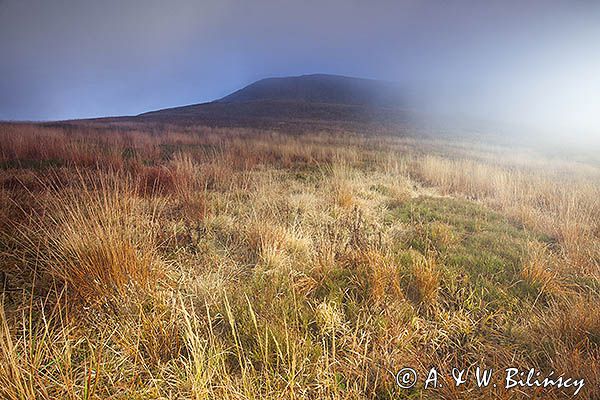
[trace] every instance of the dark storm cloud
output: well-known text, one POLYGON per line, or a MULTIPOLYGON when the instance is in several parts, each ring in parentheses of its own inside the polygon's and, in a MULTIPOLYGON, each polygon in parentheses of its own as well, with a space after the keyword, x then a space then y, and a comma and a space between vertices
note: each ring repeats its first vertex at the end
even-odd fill
POLYGON ((562 123, 596 128, 595 110, 600 108, 600 86, 596 71, 600 69, 600 7, 593 1, 356 1, 206 1, 174 0, 169 2, 154 0, 60 1, 0 0, 0 119, 54 119, 131 114, 159 108, 212 100, 261 77, 321 72, 385 79, 408 83, 425 95, 431 108, 451 113, 469 113, 493 119, 525 119, 532 123, 545 121, 552 110, 562 109, 562 123))

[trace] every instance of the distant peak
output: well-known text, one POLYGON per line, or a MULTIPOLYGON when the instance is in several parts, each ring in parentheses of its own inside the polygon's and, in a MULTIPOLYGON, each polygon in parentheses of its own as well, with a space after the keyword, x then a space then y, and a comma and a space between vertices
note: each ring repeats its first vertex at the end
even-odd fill
POLYGON ((233 103, 263 101, 297 102, 304 103, 317 103, 395 107, 401 105, 403 97, 398 84, 383 81, 339 75, 317 73, 287 77, 271 77, 259 80, 217 101, 221 103, 233 103))

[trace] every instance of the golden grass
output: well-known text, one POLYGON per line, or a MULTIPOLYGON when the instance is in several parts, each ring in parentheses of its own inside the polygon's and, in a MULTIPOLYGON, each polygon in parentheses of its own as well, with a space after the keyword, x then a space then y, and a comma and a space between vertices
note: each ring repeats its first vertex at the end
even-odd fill
POLYGON ((558 372, 587 379, 581 398, 597 398, 599 383, 600 170, 593 164, 557 163, 542 156, 507 157, 495 147, 459 142, 398 137, 321 133, 291 136, 279 133, 197 127, 105 126, 90 124, 65 128, 7 124, 0 127, 0 211, 1 269, 5 287, 0 315, 0 396, 9 399, 102 398, 289 399, 430 398, 565 398, 569 391, 507 391, 500 388, 454 387, 451 381, 435 391, 398 389, 393 374, 404 366, 414 366, 422 377, 433 364, 444 370, 479 365, 500 370, 512 366, 558 372))
MULTIPOLYGON (((436 156, 426 156, 417 162, 416 173, 419 178, 442 189, 445 193, 460 194, 472 199, 480 199, 499 209, 533 229, 539 230, 560 241, 565 261, 570 267, 585 273, 592 273, 596 275, 600 272, 600 249, 597 245, 598 232, 600 225, 600 187, 592 182, 598 182, 599 174, 597 167, 582 168, 583 172, 571 171, 554 171, 544 172, 537 169, 518 169, 492 165, 467 159, 451 160, 436 156)), ((547 168, 555 168, 549 163, 547 168)))
POLYGON ((410 270, 410 275, 411 273, 409 292, 414 299, 416 303, 430 306, 436 303, 439 286, 439 274, 435 260, 431 257, 416 254, 412 260, 412 264, 410 270))
POLYGON ((19 241, 26 245, 24 257, 35 262, 36 266, 67 285, 69 292, 77 295, 86 302, 117 296, 124 297, 132 295, 138 289, 147 289, 156 285, 157 278, 164 270, 156 250, 157 240, 157 205, 144 206, 134 195, 126 177, 115 173, 110 173, 99 177, 80 175, 74 177, 75 183, 66 188, 56 187, 48 189, 56 195, 43 204, 43 213, 33 214, 31 224, 17 226, 19 241))

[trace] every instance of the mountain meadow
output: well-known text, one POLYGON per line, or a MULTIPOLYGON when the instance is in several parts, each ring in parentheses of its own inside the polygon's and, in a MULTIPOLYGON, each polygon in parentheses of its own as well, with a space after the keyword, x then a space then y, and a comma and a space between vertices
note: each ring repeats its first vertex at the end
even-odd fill
POLYGON ((144 118, 38 124, 10 123, 0 124, 0 279, 3 286, 0 313, 0 398, 15 399, 358 399, 366 398, 455 399, 571 398, 575 387, 504 386, 506 367, 585 381, 577 398, 600 398, 600 169, 597 160, 565 156, 468 137, 420 135, 407 128, 396 132, 337 129, 321 130, 312 123, 301 134, 282 127, 184 125, 144 118), (480 388, 473 379, 456 387, 452 369, 457 368, 471 378, 478 367, 494 370, 493 385, 480 388), (418 374, 418 384, 401 389, 397 373, 408 366, 418 374), (424 380, 434 366, 440 375, 436 387, 424 388, 424 380))

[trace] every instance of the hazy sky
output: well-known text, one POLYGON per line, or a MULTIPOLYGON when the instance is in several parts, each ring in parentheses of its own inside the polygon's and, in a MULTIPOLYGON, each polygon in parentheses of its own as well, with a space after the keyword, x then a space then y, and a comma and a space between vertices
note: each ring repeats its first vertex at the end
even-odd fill
POLYGON ((58 119, 127 114, 215 99, 255 80, 269 76, 281 76, 320 72, 401 81, 421 90, 439 111, 546 125, 553 128, 592 132, 600 128, 600 1, 521 1, 428 1, 324 0, 282 1, 102 0, 0 0, 0 119, 58 119))

